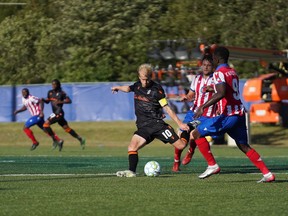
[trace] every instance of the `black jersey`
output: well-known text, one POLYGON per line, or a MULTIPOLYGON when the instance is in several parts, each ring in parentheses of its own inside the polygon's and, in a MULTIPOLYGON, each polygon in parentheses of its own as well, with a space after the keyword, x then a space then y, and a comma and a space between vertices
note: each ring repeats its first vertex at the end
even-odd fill
POLYGON ((140 81, 139 81, 132 84, 134 85, 129 86, 131 91, 134 92, 134 98, 135 114, 137 118, 136 123, 137 127, 139 128, 149 124, 163 119, 163 110, 159 102, 161 99, 165 98, 165 94, 163 89, 161 85, 153 81, 152 80, 150 84, 147 88, 143 88, 140 81))
POLYGON ((48 93, 47 97, 48 99, 51 103, 53 113, 57 114, 62 113, 64 113, 63 108, 62 109, 63 105, 64 104, 57 104, 53 102, 56 101, 63 101, 65 100, 67 96, 65 92, 61 90, 56 91, 54 90, 49 90, 48 93))

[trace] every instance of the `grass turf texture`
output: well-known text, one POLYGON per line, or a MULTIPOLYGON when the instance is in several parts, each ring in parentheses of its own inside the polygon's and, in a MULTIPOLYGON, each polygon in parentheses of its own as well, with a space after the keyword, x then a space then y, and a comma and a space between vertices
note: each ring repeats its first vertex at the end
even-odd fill
POLYGON ((277 127, 266 127, 256 126, 252 129, 255 137, 260 136, 266 146, 260 145, 253 145, 262 156, 269 168, 276 173, 277 181, 271 184, 259 184, 255 182, 261 178, 261 174, 238 149, 225 146, 211 146, 222 171, 220 175, 213 176, 205 180, 200 180, 196 177, 205 170, 206 164, 197 150, 190 165, 182 166, 182 172, 175 174, 170 171, 173 163, 173 148, 156 141, 139 151, 140 159, 138 169, 139 176, 135 178, 118 178, 113 175, 117 170, 127 169, 127 146, 134 131, 135 127, 133 122, 101 123, 71 123, 71 127, 87 138, 87 148, 82 151, 78 142, 60 129, 57 125, 53 126, 60 137, 65 139, 63 152, 51 151, 51 140, 38 129, 33 127, 35 134, 41 143, 35 151, 29 151, 30 143, 22 131, 22 124, 0 124, 1 133, 0 141, 0 215, 184 215, 286 215, 287 211, 288 161, 287 157, 288 149, 285 144, 287 130, 282 130, 277 127), (150 160, 155 160, 159 162, 162 168, 161 176, 154 178, 144 177, 143 170, 145 163, 150 160), (269 145, 269 136, 276 133, 280 136, 273 145, 269 145), (263 133, 262 138, 259 133, 263 133), (266 135, 267 139, 262 139, 266 135))

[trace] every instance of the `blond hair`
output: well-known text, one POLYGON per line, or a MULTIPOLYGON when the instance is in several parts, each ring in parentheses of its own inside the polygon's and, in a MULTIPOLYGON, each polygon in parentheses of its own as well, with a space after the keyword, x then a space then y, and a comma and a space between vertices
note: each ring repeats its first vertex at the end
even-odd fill
POLYGON ((140 65, 138 69, 138 74, 141 70, 145 70, 146 72, 147 77, 151 77, 152 73, 152 69, 153 71, 152 66, 153 65, 149 64, 145 63, 145 64, 140 65))

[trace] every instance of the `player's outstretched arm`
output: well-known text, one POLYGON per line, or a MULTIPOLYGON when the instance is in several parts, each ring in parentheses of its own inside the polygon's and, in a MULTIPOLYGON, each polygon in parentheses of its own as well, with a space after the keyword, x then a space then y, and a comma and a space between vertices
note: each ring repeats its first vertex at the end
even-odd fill
POLYGON ((193 101, 195 94, 193 91, 189 90, 189 91, 185 96, 181 97, 180 101, 193 101))
POLYGON ((42 101, 47 104, 50 102, 49 98, 41 98, 41 102, 42 101))
POLYGON ((171 118, 173 120, 174 120, 181 130, 189 131, 187 130, 189 130, 189 126, 188 125, 183 123, 178 117, 175 112, 171 109, 171 108, 168 104, 163 107, 163 108, 166 112, 171 118))
POLYGON ((26 110, 27 110, 26 106, 23 105, 22 107, 14 112, 14 116, 15 115, 26 110))
POLYGON ((130 92, 130 87, 128 86, 113 86, 115 87, 111 87, 111 88, 112 93, 117 93, 119 91, 126 92, 130 92))

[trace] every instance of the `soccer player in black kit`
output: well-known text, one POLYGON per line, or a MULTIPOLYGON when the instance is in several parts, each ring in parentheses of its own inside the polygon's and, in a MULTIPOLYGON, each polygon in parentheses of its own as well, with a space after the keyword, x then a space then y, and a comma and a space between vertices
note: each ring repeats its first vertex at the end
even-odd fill
POLYGON ((166 100, 164 91, 161 85, 151 80, 152 72, 152 67, 148 64, 141 64, 138 70, 139 81, 130 86, 115 86, 111 88, 112 93, 120 91, 125 92, 134 92, 134 99, 135 113, 137 118, 136 122, 137 130, 134 134, 128 147, 129 170, 119 171, 115 174, 119 177, 136 177, 136 169, 138 162, 138 150, 151 142, 156 138, 165 143, 169 143, 179 149, 184 149, 185 145, 171 126, 163 121, 164 115, 163 108, 169 116, 173 119, 182 130, 189 131, 189 126, 181 121, 169 106, 167 100, 166 100))
POLYGON ((60 81, 58 79, 54 79, 52 82, 52 90, 48 90, 48 94, 46 99, 41 99, 47 104, 51 102, 52 110, 53 112, 49 117, 44 123, 43 125, 44 129, 53 139, 54 143, 53 142, 53 147, 56 148, 58 144, 59 150, 60 151, 62 150, 64 141, 59 139, 60 138, 55 137, 54 133, 51 127, 49 126, 57 122, 64 130, 75 138, 78 139, 83 150, 85 147, 85 139, 80 136, 72 129, 68 126, 68 123, 64 117, 63 103, 64 104, 71 104, 72 102, 71 100, 62 89, 60 81))

